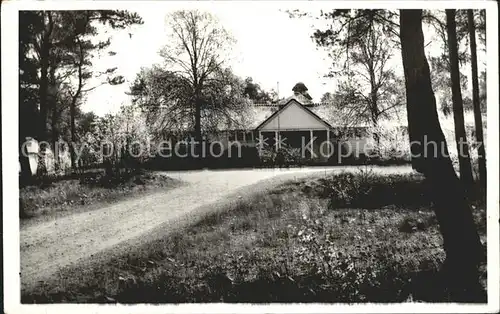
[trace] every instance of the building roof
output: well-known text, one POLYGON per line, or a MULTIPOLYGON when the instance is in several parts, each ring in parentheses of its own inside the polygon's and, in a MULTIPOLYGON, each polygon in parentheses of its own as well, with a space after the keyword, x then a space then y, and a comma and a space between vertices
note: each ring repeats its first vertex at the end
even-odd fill
MULTIPOLYGON (((331 103, 313 103, 309 96, 302 93, 295 92, 289 97, 285 98, 273 103, 257 104, 251 104, 245 109, 245 113, 235 112, 233 117, 236 122, 237 119, 237 125, 229 126, 221 122, 219 129, 223 130, 227 129, 231 130, 235 129, 242 130, 255 130, 269 121, 289 104, 294 100, 304 109, 317 119, 322 122, 327 126, 334 128, 343 128, 347 126, 355 128, 366 128, 370 125, 361 122, 355 123, 351 123, 340 116, 331 103)), ((387 121, 381 121, 381 124, 392 126, 405 126, 404 122, 391 120, 387 121)))
MULTIPOLYGON (((247 118, 243 122, 241 126, 243 129, 252 130, 258 128, 262 124, 269 119, 281 109, 279 108, 284 108, 284 105, 278 104, 258 104, 250 107, 247 113, 247 118)), ((326 104, 312 104, 312 102, 310 106, 304 106, 305 109, 332 127, 337 126, 341 123, 335 119, 334 111, 326 104)), ((288 97, 288 102, 293 99, 297 100, 295 97, 288 97)))
MULTIPOLYGON (((278 102, 273 104, 256 104, 250 105, 243 116, 238 119, 240 122, 238 126, 235 125, 232 129, 253 130, 257 129, 261 125, 268 120, 287 104, 292 100, 296 100, 300 104, 304 106, 302 107, 333 128, 339 127, 341 128, 347 125, 349 124, 336 114, 336 110, 329 103, 317 103, 307 102, 305 106, 302 101, 302 97, 298 97, 294 95, 278 102)), ((349 125, 353 127, 368 127, 368 124, 358 123, 354 125, 350 124, 349 125)), ((227 126, 220 125, 219 130, 227 129, 227 126)))
POLYGON ((263 127, 275 117, 283 112, 290 106, 293 104, 296 104, 315 119, 325 126, 326 127, 332 128, 332 127, 329 123, 319 116, 314 112, 304 105, 294 97, 290 97, 286 104, 278 107, 280 108, 277 110, 263 121, 255 128, 259 129, 263 127))

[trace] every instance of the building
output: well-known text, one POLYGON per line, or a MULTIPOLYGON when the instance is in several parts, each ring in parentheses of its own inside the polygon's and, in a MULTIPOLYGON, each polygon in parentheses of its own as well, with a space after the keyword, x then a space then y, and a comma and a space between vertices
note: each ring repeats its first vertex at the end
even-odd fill
POLYGON ((266 157, 273 158, 278 151, 283 150, 294 152, 297 158, 314 159, 320 162, 326 162, 342 148, 349 151, 342 153, 351 156, 360 157, 370 139, 367 126, 346 127, 339 125, 335 125, 332 109, 326 104, 314 104, 308 94, 295 91, 293 95, 276 103, 264 104, 254 104, 250 113, 251 117, 248 122, 237 128, 221 130, 208 136, 208 141, 219 141, 227 151, 233 142, 249 147, 255 147, 262 158, 266 157))

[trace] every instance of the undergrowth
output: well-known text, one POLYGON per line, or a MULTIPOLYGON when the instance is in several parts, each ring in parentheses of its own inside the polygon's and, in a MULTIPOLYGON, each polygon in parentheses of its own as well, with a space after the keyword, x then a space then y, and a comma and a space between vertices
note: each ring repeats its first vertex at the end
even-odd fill
POLYGON ((75 208, 100 202, 111 202, 132 194, 158 188, 174 186, 178 183, 173 179, 163 174, 142 170, 137 171, 127 171, 117 172, 110 176, 106 176, 103 171, 94 171, 85 173, 62 179, 54 180, 47 178, 35 180, 28 185, 20 187, 20 191, 19 208, 20 218, 24 219, 60 211, 74 210, 75 208))
MULTIPOLYGON (((22 295, 23 302, 175 303, 188 302, 248 302, 257 303, 280 302, 393 302, 416 301, 443 302, 450 301, 439 271, 444 259, 441 236, 421 177, 412 175, 380 176, 367 171, 352 175, 345 173, 318 179, 287 183, 267 193, 257 195, 249 201, 242 200, 237 205, 220 212, 212 213, 197 223, 163 238, 145 244, 87 272, 69 270, 60 277, 72 275, 74 282, 22 295)), ((483 204, 474 209, 474 216, 483 242, 485 242, 485 209, 483 204)), ((482 265, 481 282, 486 283, 486 268, 482 265)), ((485 302, 482 298, 471 301, 485 302)))

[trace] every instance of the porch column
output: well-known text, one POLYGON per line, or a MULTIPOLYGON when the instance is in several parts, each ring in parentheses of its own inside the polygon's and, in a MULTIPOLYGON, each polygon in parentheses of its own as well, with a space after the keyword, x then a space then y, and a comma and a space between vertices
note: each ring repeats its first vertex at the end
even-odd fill
POLYGON ((244 131, 243 134, 243 143, 246 143, 246 131, 244 131))
POLYGON ((252 144, 254 141, 254 132, 252 132, 254 131, 250 132, 251 140, 252 144))
POLYGON ((279 148, 279 132, 277 131, 275 131, 275 145, 277 151, 279 148))
POLYGON ((327 137, 327 141, 328 157, 330 157, 332 155, 333 151, 333 145, 331 145, 330 140, 330 129, 327 129, 326 131, 327 137))
POLYGON ((313 156, 313 131, 311 128, 310 133, 310 142, 309 142, 311 145, 311 147, 310 156, 312 160, 313 156))
POLYGON ((259 131, 259 155, 262 155, 263 144, 263 140, 262 133, 263 132, 259 131))

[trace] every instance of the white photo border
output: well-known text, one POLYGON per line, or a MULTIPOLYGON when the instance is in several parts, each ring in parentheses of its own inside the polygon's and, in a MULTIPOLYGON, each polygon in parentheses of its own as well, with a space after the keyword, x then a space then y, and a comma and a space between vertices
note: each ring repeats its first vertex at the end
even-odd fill
POLYGON ((290 1, 290 6, 299 9, 307 7, 338 8, 380 8, 395 9, 412 8, 443 9, 447 8, 466 9, 486 9, 487 19, 487 87, 488 91, 487 104, 487 166, 488 170, 487 221, 488 304, 481 305, 429 303, 373 304, 273 304, 269 305, 225 304, 212 303, 208 304, 152 305, 143 304, 130 306, 119 305, 73 304, 35 305, 25 305, 20 303, 20 285, 19 218, 17 208, 19 204, 18 169, 18 61, 18 12, 22 10, 32 10, 121 9, 133 10, 139 5, 154 10, 161 6, 189 8, 209 8, 215 5, 226 7, 229 11, 233 6, 256 5, 279 8, 286 6, 287 2, 280 1, 127 1, 4 1, 2 5, 1 15, 2 55, 2 142, 3 216, 4 313, 51 313, 55 312, 88 313, 163 313, 167 312, 184 313, 231 313, 235 312, 258 313, 262 312, 277 313, 329 313, 333 312, 356 313, 360 312, 383 313, 408 313, 412 312, 431 313, 482 313, 499 311, 499 285, 500 281, 499 268, 499 194, 498 189, 499 175, 498 168, 499 164, 498 77, 498 9, 496 1, 290 1))

